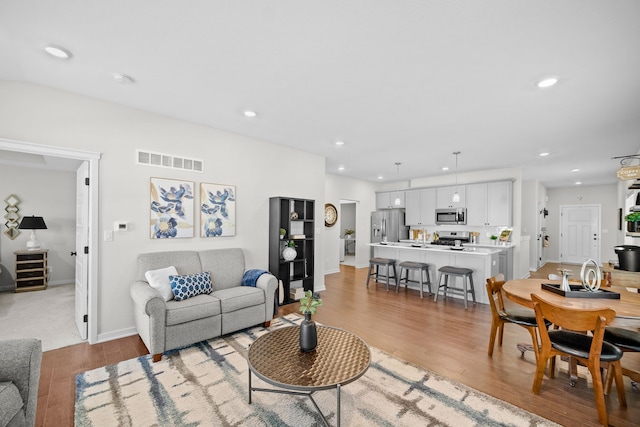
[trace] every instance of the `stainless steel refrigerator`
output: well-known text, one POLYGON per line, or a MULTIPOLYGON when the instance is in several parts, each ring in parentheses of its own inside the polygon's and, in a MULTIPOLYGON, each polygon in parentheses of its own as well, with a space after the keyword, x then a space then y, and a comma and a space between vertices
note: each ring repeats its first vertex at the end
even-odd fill
POLYGON ((372 213, 371 222, 371 243, 390 242, 398 242, 399 240, 408 238, 408 226, 405 225, 405 209, 386 209, 384 210, 379 210, 372 213))

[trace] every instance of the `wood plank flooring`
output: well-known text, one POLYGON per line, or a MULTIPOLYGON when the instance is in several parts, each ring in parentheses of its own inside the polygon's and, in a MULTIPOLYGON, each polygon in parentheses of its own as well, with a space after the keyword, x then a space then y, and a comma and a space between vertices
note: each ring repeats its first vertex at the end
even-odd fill
MULTIPOLYGON (((506 325, 503 347, 496 347, 492 358, 487 357, 487 350, 491 316, 489 306, 478 304, 465 310, 462 300, 441 297, 436 304, 428 294, 421 300, 417 291, 401 289, 396 295, 394 288, 386 293, 384 284, 370 284, 368 291, 365 286, 367 270, 341 265, 341 272, 325 276, 326 290, 322 295, 324 303, 315 317, 317 321, 349 330, 359 335, 369 344, 436 373, 464 383, 476 389, 566 426, 598 426, 593 393, 582 377, 574 388, 570 387, 568 377, 561 373, 552 380, 545 377, 539 396, 532 394, 531 389, 535 368, 535 359, 530 351, 522 357, 516 347, 517 342, 531 342, 527 330, 514 325, 506 325)), ((75 377, 77 373, 147 354, 145 347, 137 335, 96 345, 81 344, 44 353, 38 401, 37 426, 72 426, 75 390, 75 377)), ((606 399, 611 426, 637 426, 640 422, 640 391, 632 388, 629 379, 625 378, 628 409, 619 409, 614 389, 606 399)), ((640 370, 640 354, 625 353, 622 364, 640 370)), ((559 268, 558 264, 549 264, 531 276, 543 277, 559 268)), ((279 315, 298 312, 299 303, 280 307, 279 315)), ((579 266, 568 266, 579 272, 579 266)), ((640 327, 637 322, 627 326, 640 327)))

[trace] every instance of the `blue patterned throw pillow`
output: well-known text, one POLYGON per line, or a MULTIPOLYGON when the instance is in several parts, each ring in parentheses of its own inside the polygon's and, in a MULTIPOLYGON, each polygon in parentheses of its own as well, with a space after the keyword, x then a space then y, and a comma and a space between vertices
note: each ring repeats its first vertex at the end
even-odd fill
POLYGON ((169 276, 169 279, 172 292, 176 301, 181 301, 200 294, 210 294, 212 291, 212 285, 209 271, 203 273, 184 275, 173 275, 169 276))

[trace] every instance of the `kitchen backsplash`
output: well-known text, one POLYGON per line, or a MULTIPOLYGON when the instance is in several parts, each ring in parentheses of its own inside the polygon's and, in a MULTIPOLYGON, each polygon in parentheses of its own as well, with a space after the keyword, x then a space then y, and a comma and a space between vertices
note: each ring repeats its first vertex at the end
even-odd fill
POLYGON ((412 230, 417 230, 422 233, 426 232, 429 235, 428 240, 432 241, 434 231, 440 232, 441 231, 458 231, 479 232, 479 237, 478 244, 491 244, 491 235, 499 236, 502 230, 512 228, 510 227, 472 227, 461 225, 434 225, 436 226, 424 227, 420 227, 414 226, 410 227, 409 238, 412 239, 413 234, 412 230))

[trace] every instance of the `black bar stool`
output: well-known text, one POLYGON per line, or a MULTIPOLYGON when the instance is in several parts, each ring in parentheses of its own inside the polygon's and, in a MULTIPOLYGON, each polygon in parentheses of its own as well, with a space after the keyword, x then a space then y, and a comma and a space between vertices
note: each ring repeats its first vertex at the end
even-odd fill
POLYGON ((438 269, 439 273, 437 287, 434 299, 436 303, 441 288, 444 288, 443 293, 446 298, 448 292, 450 292, 463 295, 465 308, 467 308, 467 294, 471 294, 474 305, 476 302, 475 293, 473 284, 472 269, 449 266, 444 266, 438 269), (449 276, 457 277, 461 277, 463 284, 463 289, 448 286, 449 276), (444 275, 444 283, 441 283, 441 280, 444 275))
POLYGON ((386 290, 389 291, 390 267, 393 267, 393 278, 395 283, 396 289, 396 293, 398 286, 398 278, 396 268, 396 263, 394 259, 382 258, 372 258, 369 262, 369 268, 366 286, 368 288, 371 275, 375 275, 374 281, 378 283, 379 273, 378 271, 380 266, 386 266, 386 275, 381 276, 386 278, 386 290), (373 269, 375 265, 375 273, 373 269))
MULTIPOLYGON (((404 261, 399 264, 400 268, 400 276, 399 284, 404 280, 406 285, 405 289, 408 289, 408 283, 419 283, 420 287, 420 298, 423 298, 423 289, 424 285, 428 285, 429 293, 432 294, 431 284, 429 270, 429 264, 425 263, 418 262, 404 261), (419 280, 409 280, 409 273, 412 271, 417 271, 419 275, 419 280), (426 281, 424 281, 424 274, 426 271, 426 281), (403 279, 403 272, 405 276, 403 279)), ((397 292, 397 286, 396 289, 397 292)))

